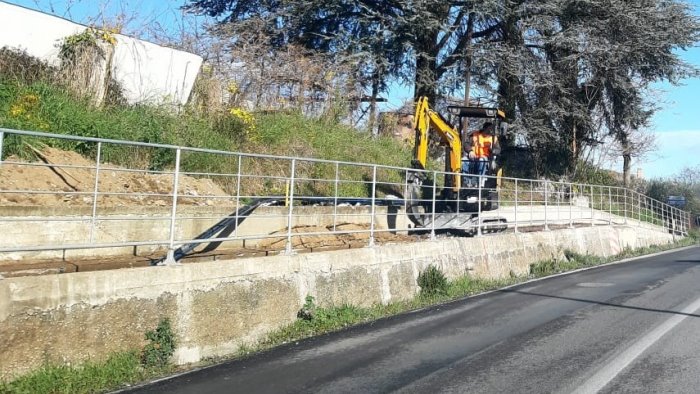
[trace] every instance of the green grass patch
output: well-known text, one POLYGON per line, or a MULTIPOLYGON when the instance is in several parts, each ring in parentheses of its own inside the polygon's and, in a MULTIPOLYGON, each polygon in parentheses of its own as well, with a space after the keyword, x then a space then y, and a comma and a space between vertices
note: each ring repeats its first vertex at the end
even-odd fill
POLYGON ((614 256, 608 257, 602 257, 591 255, 584 255, 567 250, 564 253, 564 259, 552 259, 531 264, 530 269, 530 278, 537 278, 574 270, 608 263, 628 258, 637 257, 687 246, 695 245, 700 242, 699 236, 697 235, 686 237, 674 243, 644 247, 633 249, 629 248, 625 249, 620 253, 614 256))
MULTIPOLYGON (((389 137, 376 137, 340 123, 322 118, 308 118, 299 113, 251 114, 253 127, 226 111, 202 114, 184 107, 178 114, 168 108, 142 105, 109 105, 102 108, 93 108, 87 99, 78 98, 58 85, 40 80, 26 83, 0 75, 0 127, 12 129, 47 132, 58 134, 211 149, 220 151, 253 153, 293 157, 301 157, 402 167, 409 167, 412 155, 411 149, 389 137)), ((175 163, 175 150, 163 148, 138 148, 116 144, 102 144, 102 160, 116 165, 149 170, 171 170, 175 163)), ((96 159, 97 144, 89 142, 7 135, 3 145, 3 158, 14 155, 31 160, 35 157, 27 144, 39 148, 44 145, 77 152, 90 159, 96 159)), ((188 172, 230 174, 237 171, 237 159, 218 154, 184 153, 181 160, 182 169, 188 172)), ((369 196, 368 182, 372 179, 372 167, 341 166, 339 174, 344 181, 339 184, 338 195, 348 197, 369 196)), ((271 159, 247 160, 243 170, 249 175, 289 176, 289 162, 271 159)), ((296 178, 333 180, 336 174, 336 166, 329 164, 315 164, 299 161, 297 167, 296 178)), ((309 180, 297 182, 297 192, 301 195, 335 195, 334 183, 309 180)), ((248 185, 247 193, 252 195, 263 190, 268 194, 284 194, 284 185, 264 184, 257 178, 258 185, 248 185)), ((405 174, 394 170, 381 170, 377 177, 384 182, 403 183, 405 174)), ((226 191, 230 179, 214 177, 226 191)))
POLYGON ((54 364, 48 363, 39 369, 9 382, 0 382, 0 393, 89 393, 104 392, 128 385, 171 373, 175 370, 169 361, 175 349, 174 334, 171 329, 169 319, 162 319, 156 329, 146 333, 145 337, 148 342, 143 349, 116 353, 109 356, 105 361, 89 361, 76 366, 54 364))
POLYGON ((89 393, 102 392, 131 383, 143 381, 153 376, 153 372, 142 367, 140 360, 140 355, 138 351, 113 354, 104 362, 87 362, 80 366, 47 365, 32 373, 8 383, 0 383, 0 392, 5 393, 89 393))

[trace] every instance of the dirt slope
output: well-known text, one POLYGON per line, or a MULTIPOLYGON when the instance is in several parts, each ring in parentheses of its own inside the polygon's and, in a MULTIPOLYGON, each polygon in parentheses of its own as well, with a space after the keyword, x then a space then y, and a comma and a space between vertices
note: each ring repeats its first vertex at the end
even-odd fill
MULTIPOLYGON (((0 206, 69 206, 92 205, 95 185, 95 161, 87 159, 77 153, 53 148, 45 148, 36 152, 37 159, 29 162, 14 156, 7 157, 0 166, 0 206)), ((172 200, 173 178, 172 174, 163 174, 132 171, 107 163, 101 165, 99 173, 99 193, 115 193, 99 196, 99 206, 150 205, 169 205, 172 200), (127 192, 132 195, 122 195, 127 192)), ((179 178, 179 193, 193 197, 179 199, 178 204, 207 205, 230 204, 229 199, 206 198, 212 196, 226 196, 225 192, 210 179, 185 176, 179 178)))

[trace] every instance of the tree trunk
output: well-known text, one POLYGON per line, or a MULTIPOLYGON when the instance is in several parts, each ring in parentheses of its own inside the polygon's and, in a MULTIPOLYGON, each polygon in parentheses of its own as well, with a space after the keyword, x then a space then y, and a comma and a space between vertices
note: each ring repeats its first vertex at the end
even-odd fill
POLYGON ((622 147, 623 167, 623 181, 625 187, 629 187, 631 182, 630 181, 631 175, 630 171, 631 163, 631 147, 629 142, 626 138, 622 138, 620 142, 622 147))
POLYGON ((379 92, 379 85, 380 81, 379 74, 375 72, 372 78, 372 86, 371 99, 369 111, 368 128, 372 135, 377 135, 379 130, 375 131, 376 119, 377 99, 379 92))
POLYGON ((439 30, 432 29, 421 33, 423 38, 416 44, 416 69, 415 80, 414 101, 425 95, 428 99, 430 104, 434 106, 437 95, 437 41, 439 30))

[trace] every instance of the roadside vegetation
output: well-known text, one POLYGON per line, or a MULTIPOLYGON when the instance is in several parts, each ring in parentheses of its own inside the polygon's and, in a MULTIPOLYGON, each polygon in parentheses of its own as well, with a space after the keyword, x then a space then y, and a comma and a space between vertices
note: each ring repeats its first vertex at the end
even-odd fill
POLYGON ((295 322, 272 333, 265 339, 255 346, 242 348, 240 356, 290 342, 390 316, 467 297, 559 273, 605 264, 620 260, 683 247, 700 244, 700 231, 694 230, 691 235, 675 243, 634 249, 627 249, 617 255, 608 257, 600 257, 592 255, 584 255, 568 250, 564 251, 564 258, 547 260, 531 264, 528 275, 520 276, 513 274, 506 278, 496 279, 482 279, 465 276, 451 280, 447 279, 439 267, 431 265, 420 273, 417 281, 421 290, 418 296, 410 300, 391 303, 387 305, 376 305, 366 308, 349 305, 326 308, 317 306, 313 297, 307 297, 307 301, 295 322))
POLYGON ((166 375, 175 370, 170 361, 175 349, 175 335, 167 318, 161 320, 156 328, 145 333, 146 344, 142 349, 122 352, 112 354, 105 361, 88 361, 79 366, 52 364, 48 364, 36 371, 9 382, 0 382, 0 393, 89 393, 104 392, 131 384, 142 382, 155 377, 166 375))
MULTIPOLYGON (((127 104, 118 86, 111 86, 102 105, 95 105, 89 94, 80 94, 65 81, 63 70, 48 65, 21 52, 0 48, 0 127, 12 129, 47 132, 58 134, 211 149, 215 150, 346 161, 405 167, 410 164, 411 152, 409 147, 389 137, 374 136, 370 133, 350 126, 333 111, 323 112, 311 117, 305 115, 301 109, 292 109, 272 111, 250 111, 237 106, 211 105, 195 100, 190 104, 177 108, 165 105, 133 105, 127 104)), ((134 148, 113 144, 104 144, 102 154, 103 160, 118 165, 136 165, 134 158, 143 169, 154 170, 172 169, 175 163, 175 152, 171 149, 142 149, 135 155, 134 148)), ((77 152, 91 159, 95 159, 97 144, 79 141, 40 139, 7 135, 3 144, 3 158, 15 155, 26 158, 34 158, 32 147, 46 145, 77 152)), ((182 156, 183 170, 194 172, 229 173, 232 164, 219 155, 191 154, 182 156)), ((333 177, 332 169, 300 165, 297 176, 333 177)), ((349 177, 360 180, 363 174, 350 168, 349 177)), ((364 190, 340 190, 346 193, 364 193, 364 190)), ((275 166, 271 164, 266 170, 275 172, 275 166)))
MULTIPOLYGON (((389 138, 375 137, 332 120, 321 118, 308 118, 297 112, 262 114, 252 114, 255 127, 251 129, 235 115, 225 113, 206 115, 185 111, 176 114, 164 107, 115 105, 99 109, 91 108, 86 99, 77 98, 59 86, 43 80, 28 84, 0 75, 0 127, 90 137, 174 145, 230 151, 310 157, 325 159, 390 165, 405 167, 410 161, 411 153, 407 147, 389 138)), ((95 145, 69 141, 43 140, 48 144, 64 149, 73 150, 89 157, 94 155, 95 145)), ((212 156, 209 161, 200 159, 183 165, 194 171, 215 168, 220 158, 212 156)), ((5 146, 5 156, 26 153, 20 139, 9 137, 5 146)), ((110 146, 105 153, 114 164, 125 164, 132 158, 128 155, 120 155, 118 146, 110 146)), ((174 155, 164 160, 155 156, 150 159, 162 169, 174 165, 174 155)))

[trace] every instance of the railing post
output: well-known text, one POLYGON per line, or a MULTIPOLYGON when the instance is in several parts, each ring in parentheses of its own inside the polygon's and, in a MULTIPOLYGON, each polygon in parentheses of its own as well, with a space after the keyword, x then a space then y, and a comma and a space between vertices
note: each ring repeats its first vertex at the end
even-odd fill
POLYGON ((290 185, 288 217, 287 224, 288 229, 287 233, 286 252, 287 255, 291 255, 293 252, 292 233, 293 209, 294 199, 295 179, 296 163, 296 159, 292 159, 291 166, 290 185))
POLYGON ((574 201, 573 198, 573 184, 569 183, 569 228, 573 228, 573 205, 574 201))
POLYGON ((628 189, 626 188, 624 188, 624 205, 623 203, 624 209, 624 224, 627 225, 628 223, 628 211, 627 213, 628 203, 627 199, 628 189))
POLYGON ((548 184, 549 184, 548 180, 544 180, 544 202, 545 206, 544 213, 544 231, 549 231, 548 220, 548 184))
POLYGON ((518 201, 518 180, 516 177, 515 182, 515 193, 514 202, 515 206, 514 217, 515 224, 514 231, 516 233, 518 233, 518 208, 519 210, 518 201))
POLYGON ((534 180, 530 180, 529 183, 529 195, 530 193, 529 206, 530 210, 529 217, 529 226, 531 229, 534 225, 534 180))
POLYGON ((611 190, 613 189, 609 186, 608 185, 609 209, 609 225, 612 225, 613 221, 612 216, 613 209, 612 200, 612 195, 611 190))
POLYGON ((477 224, 477 232, 476 236, 482 236, 482 225, 481 227, 482 219, 482 208, 481 210, 482 204, 482 175, 477 176, 478 184, 478 194, 477 203, 478 207, 477 224))
POLYGON ((642 195, 639 193, 637 193, 638 205, 638 226, 641 227, 642 227, 642 195))
POLYGON ((594 204, 593 206, 594 200, 594 196, 593 185, 590 185, 590 197, 589 201, 591 213, 591 227, 595 226, 595 222, 594 215, 595 217, 594 204))
POLYGON ((668 207, 665 203, 661 203, 662 221, 665 227, 667 222, 670 227, 670 223, 668 211, 668 207))
POLYGON ((435 170, 433 173, 433 182, 432 205, 432 218, 430 238, 432 240, 434 240, 436 236, 435 233, 436 206, 437 177, 437 173, 435 170))
POLYGON ((4 138, 5 132, 1 130, 0 131, 0 166, 2 165, 3 159, 2 161, 3 155, 3 148, 4 138))
POLYGON ((603 219, 602 211, 603 213, 605 208, 604 199, 604 195, 603 191, 604 189, 602 185, 600 186, 599 187, 600 203, 600 207, 599 209, 601 217, 601 222, 603 219))
POLYGON ((94 243, 95 232, 96 228, 96 216, 98 194, 100 166, 101 158, 102 142, 98 142, 97 147, 96 161, 95 170, 95 175, 93 195, 93 200, 91 221, 90 236, 90 244, 94 243))
POLYGON ((337 222, 337 214, 339 183, 339 162, 335 162, 335 170, 334 193, 334 197, 333 220, 333 232, 337 231, 336 230, 337 222))
POLYGON ((238 229, 239 220, 240 202, 241 191, 242 169, 242 157, 240 154, 238 157, 237 169, 237 173, 236 178, 237 176, 236 187, 236 202, 235 219, 236 229, 238 229))
POLYGON ((460 209, 460 195, 464 185, 463 184, 461 174, 456 174, 458 175, 454 175, 459 179, 459 185, 456 195, 457 193, 456 200, 456 211, 457 215, 460 215, 461 210, 460 209))
POLYGON ((172 205, 170 222, 169 239, 168 250, 165 262, 166 265, 177 263, 174 256, 175 248, 174 243, 177 206, 177 202, 179 185, 179 177, 181 154, 181 148, 179 146, 176 151, 172 197, 172 205))
POLYGON ((375 226, 376 198, 376 187, 377 171, 377 167, 375 164, 373 167, 372 183, 371 210, 371 217, 369 243, 368 247, 374 246, 375 242, 374 235, 375 226))

